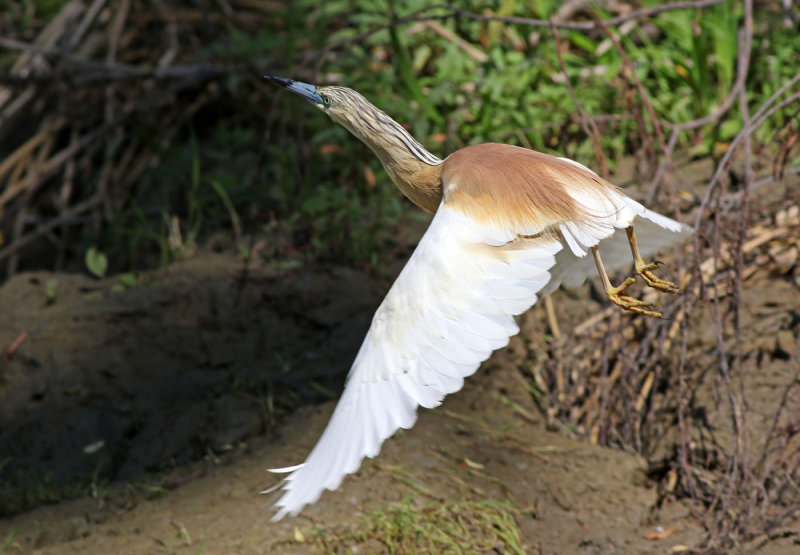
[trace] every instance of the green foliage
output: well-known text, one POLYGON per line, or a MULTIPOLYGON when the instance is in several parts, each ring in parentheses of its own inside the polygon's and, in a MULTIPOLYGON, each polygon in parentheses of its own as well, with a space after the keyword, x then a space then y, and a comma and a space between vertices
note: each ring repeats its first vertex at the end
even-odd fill
POLYGON ((138 275, 134 273, 130 272, 125 272, 127 273, 120 274, 118 283, 114 284, 112 287, 112 292, 119 293, 127 290, 132 289, 138 285, 139 279, 138 275))
MULTIPOLYGON (((663 35, 658 42, 651 42, 642 32, 637 35, 643 38, 644 48, 638 49, 637 58, 643 62, 652 60, 656 63, 649 73, 645 75, 654 86, 651 90, 658 107, 659 113, 666 121, 678 123, 707 116, 726 99, 734 86, 738 49, 738 22, 742 15, 742 7, 740 2, 728 2, 697 11, 691 10, 668 12, 655 20, 656 25, 663 35), (668 41, 673 48, 664 49, 664 41, 668 41)), ((701 155, 711 153, 714 143, 731 140, 742 128, 741 118, 726 120, 724 125, 712 131, 696 152, 701 155)))
MULTIPOLYGON (((325 70, 348 77, 342 81, 355 87, 405 121, 410 121, 417 134, 455 129, 454 146, 504 138, 521 128, 551 123, 569 122, 576 109, 563 84, 555 80, 560 71, 553 40, 543 36, 535 48, 525 42, 528 27, 504 25, 501 33, 489 34, 483 22, 446 20, 442 24, 487 56, 486 62, 470 56, 463 45, 425 29, 408 36, 402 26, 383 32, 375 33, 343 57, 330 61, 325 70), (441 127, 433 114, 442 114, 449 124, 441 127), (425 102, 420 102, 419 89, 425 92, 425 102)), ((622 40, 657 108, 659 118, 676 123, 703 116, 729 94, 734 80, 738 44, 737 25, 741 12, 740 4, 731 2, 705 9, 668 12, 653 20, 660 32, 654 40, 639 28, 622 40)), ((605 34, 573 32, 563 37, 570 47, 564 58, 578 98, 587 113, 596 115, 624 110, 620 97, 618 76, 622 61, 614 48, 597 49, 606 39, 605 34), (589 69, 605 69, 599 73, 583 71, 589 69)), ((348 19, 347 30, 333 36, 333 41, 365 32, 381 22, 379 4, 355 2, 360 9, 354 14, 350 3, 331 2, 324 9, 348 19)), ((561 150, 586 140, 571 133, 562 147, 556 141, 558 130, 543 137, 527 136, 528 141, 561 150)), ((607 135, 606 147, 612 156, 622 153, 629 143, 623 133, 607 135)), ((420 2, 393 2, 393 13, 401 17, 421 8, 420 2)), ((508 15, 531 16, 524 5, 515 5, 508 15)), ((539 2, 534 6, 538 12, 549 13, 553 8, 552 3, 539 2)), ((478 1, 466 8, 479 14, 486 5, 478 1)), ((791 40, 793 33, 786 31, 780 40, 791 40)), ((384 14, 382 22, 388 22, 391 14, 384 14)))
MULTIPOLYGON (((576 108, 563 83, 554 40, 548 31, 541 31, 538 43, 530 43, 531 27, 458 19, 436 20, 439 24, 464 42, 455 41, 433 27, 411 22, 369 34, 371 30, 429 7, 427 3, 412 0, 385 2, 333 0, 322 5, 309 1, 297 2, 291 31, 284 34, 292 52, 360 37, 321 60, 323 74, 338 76, 337 83, 353 87, 400 122, 433 151, 442 156, 464 145, 495 141, 520 144, 595 165, 593 148, 576 115, 576 108)), ((286 122, 303 121, 304 135, 291 139, 302 144, 288 153, 273 151, 273 184, 294 191, 295 197, 280 192, 275 199, 290 215, 292 226, 316 253, 370 260, 382 242, 374 238, 389 234, 409 205, 398 196, 370 153, 340 128, 293 96, 276 91, 286 122), (378 177, 378 187, 364 187, 361 171, 368 166, 378 177), (334 145, 340 150, 330 155, 318 154, 323 145, 334 145), (299 165, 300 175, 288 173, 299 165)), ((735 77, 741 4, 730 2, 707 9, 669 12, 653 19, 656 35, 647 34, 641 25, 620 39, 662 122, 681 123, 710 114, 730 93, 735 77)), ((604 32, 562 32, 563 55, 569 77, 583 110, 590 115, 630 113, 632 105, 642 111, 642 102, 631 81, 626 84, 621 76, 624 61, 613 46, 601 48, 608 40, 604 32)), ((600 126, 599 142, 610 164, 635 150, 640 132, 634 120, 624 120, 600 126)), ((700 156, 714 152, 717 144, 728 141, 743 127, 737 110, 722 125, 685 133, 679 141, 700 156)), ((472 12, 531 17, 528 5, 516 2, 492 3, 475 0, 462 7, 472 12)), ((790 68, 799 68, 797 37, 789 30, 772 34, 790 68)), ((765 76, 765 69, 789 73, 781 64, 753 65, 752 86, 765 89, 779 80, 765 76)), ((549 17, 560 4, 540 0, 531 4, 538 17, 549 17)), ((765 16, 760 25, 773 25, 765 16)))
MULTIPOLYGON (((238 242, 242 231, 242 211, 256 216, 269 202, 264 175, 257 175, 251 168, 255 167, 258 154, 253 149, 256 130, 230 122, 223 122, 210 133, 203 136, 191 129, 185 141, 178 141, 162 153, 162 163, 144 175, 134 192, 130 207, 115 218, 115 227, 101 238, 106 252, 123 250, 127 247, 128 259, 117 269, 136 268, 153 263, 145 256, 152 251, 159 253, 158 260, 162 265, 190 253, 195 247, 201 234, 229 227, 234 231, 238 242)), ((157 144, 157 137, 153 135, 153 144, 157 144)))
POLYGON ((514 516, 518 511, 510 503, 489 501, 453 503, 438 502, 426 504, 414 503, 410 498, 371 513, 360 526, 359 531, 334 538, 320 537, 321 541, 328 551, 357 551, 362 543, 368 549, 375 549, 375 543, 383 544, 383 551, 392 554, 415 553, 478 553, 500 551, 504 553, 521 554, 525 551, 520 539, 520 530, 514 516))
POLYGON ((1 555, 7 552, 6 550, 10 547, 13 541, 14 535, 14 531, 10 531, 6 536, 0 544, 0 555, 1 555))
POLYGON ((8 471, 0 474, 0 517, 7 516, 45 504, 56 503, 60 501, 77 497, 85 491, 85 485, 90 482, 91 477, 83 476, 76 476, 66 483, 59 483, 51 474, 42 474, 34 476, 9 475, 8 471))
POLYGON ((96 249, 96 248, 92 247, 85 252, 85 265, 91 274, 98 278, 104 277, 108 268, 108 261, 106 255, 96 249))
POLYGON ((57 299, 57 292, 58 284, 57 280, 53 279, 46 280, 45 289, 45 301, 48 306, 54 304, 57 299))
MULTIPOLYGON (((300 0, 280 7, 275 20, 247 31, 238 28, 201 49, 201 59, 284 69, 272 71, 308 81, 312 68, 318 68, 321 84, 350 85, 405 126, 434 153, 443 156, 465 145, 487 142, 519 144, 596 166, 595 153, 564 83, 554 38, 549 29, 460 18, 435 19, 435 25, 414 21, 386 27, 395 18, 449 13, 420 0, 329 0, 300 0)), ((378 269, 399 225, 419 212, 395 190, 373 153, 328 118, 298 98, 273 86, 234 75, 225 80, 220 96, 227 111, 212 125, 197 125, 164 148, 161 165, 144 175, 130 205, 116 220, 116 226, 97 245, 106 252, 127 248, 127 270, 147 262, 142 254, 156 249, 163 264, 190 251, 200 236, 222 228, 234 231, 235 249, 249 257, 248 237, 267 231, 277 250, 289 248, 305 257, 367 262, 378 269), (377 178, 373 187, 364 176, 370 172, 377 178)), ((661 122, 677 124, 712 114, 730 93, 735 82, 742 3, 732 1, 702 9, 666 12, 623 31, 613 27, 661 122)), ((599 124, 598 141, 612 169, 618 159, 637 151, 644 136, 655 136, 650 125, 635 121, 645 111, 643 98, 624 71, 623 59, 603 31, 561 31, 561 51, 568 77, 583 110, 590 116, 617 115, 617 119, 599 124)), ((761 10, 756 12, 756 34, 746 86, 754 107, 800 70, 800 34, 781 25, 779 11, 761 10)), ((701 157, 722 151, 743 126, 738 105, 721 123, 682 133, 678 145, 701 157)), ((473 0, 459 6, 474 13, 550 18, 562 3, 545 0, 492 2, 473 0)), ((786 123, 778 113, 755 136, 766 143, 786 123)), ((143 127, 135 131, 159 146, 159 130, 143 127)))

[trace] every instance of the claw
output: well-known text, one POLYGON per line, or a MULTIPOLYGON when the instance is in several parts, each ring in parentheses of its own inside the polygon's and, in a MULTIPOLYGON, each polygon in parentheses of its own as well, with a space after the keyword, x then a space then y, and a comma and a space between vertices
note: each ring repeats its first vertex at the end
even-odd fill
MULTIPOLYGON (((628 287, 635 282, 635 276, 628 277, 622 284, 616 287, 612 286, 604 267, 596 246, 591 249, 608 298, 613 303, 629 311, 657 318, 663 318, 662 313, 656 310, 652 304, 623 294, 628 287)), ((634 260, 636 273, 651 287, 662 292, 675 294, 680 292, 678 287, 673 282, 659 278, 653 272, 665 264, 658 260, 648 263, 644 261, 639 250, 633 226, 629 226, 626 231, 634 260)))
POLYGON ((622 294, 629 286, 635 282, 635 277, 629 277, 620 285, 615 287, 611 286, 606 288, 606 293, 607 297, 610 301, 626 310, 637 313, 657 318, 662 318, 662 313, 655 310, 655 307, 650 303, 622 294))
POLYGON ((676 294, 680 292, 679 288, 673 282, 659 278, 652 272, 665 264, 660 261, 654 261, 653 263, 647 264, 642 260, 638 260, 636 263, 636 271, 650 287, 666 293, 676 294))
POLYGON ((656 260, 649 264, 644 261, 640 253, 634 231, 631 225, 626 230, 635 264, 635 270, 649 286, 663 292, 667 293, 676 294, 680 292, 679 289, 673 282, 659 278, 652 272, 664 265, 662 261, 656 260))

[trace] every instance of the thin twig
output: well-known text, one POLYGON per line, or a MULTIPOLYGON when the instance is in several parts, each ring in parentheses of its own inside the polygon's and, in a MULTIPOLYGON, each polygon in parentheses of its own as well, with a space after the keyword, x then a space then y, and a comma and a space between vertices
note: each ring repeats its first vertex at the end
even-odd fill
POLYGON ((327 45, 323 48, 308 55, 299 63, 301 67, 309 64, 312 60, 324 58, 331 52, 353 44, 359 44, 375 34, 390 28, 410 23, 458 18, 462 18, 484 22, 499 22, 523 25, 531 27, 550 27, 554 26, 560 29, 583 31, 590 31, 596 29, 599 23, 607 27, 617 26, 626 22, 651 17, 665 12, 681 10, 700 9, 727 1, 728 0, 697 0, 699 1, 680 2, 636 10, 627 14, 603 20, 580 22, 543 20, 508 16, 496 16, 476 14, 448 4, 439 4, 423 8, 406 16, 394 19, 390 22, 368 30, 355 36, 340 40, 327 45), (444 13, 431 13, 440 11, 444 13))
POLYGON ((23 247, 35 239, 51 231, 55 228, 77 216, 91 209, 101 202, 101 198, 96 194, 88 199, 75 205, 58 217, 54 218, 39 226, 33 231, 21 237, 17 240, 0 250, 0 261, 18 252, 23 247))
MULTIPOLYGON (((769 107, 779 94, 776 91, 761 107, 752 118, 750 125, 741 130, 733 140, 718 165, 706 190, 706 194, 701 202, 700 208, 697 213, 695 223, 696 229, 704 216, 705 210, 710 202, 712 195, 721 175, 726 168, 729 161, 738 144, 747 136, 751 134, 774 113, 791 104, 800 101, 800 92, 792 95, 776 105, 769 107)), ((794 84, 800 81, 800 74, 799 74, 778 91, 783 92, 789 86, 794 84)))
MULTIPOLYGON (((598 19, 594 20, 613 43, 622 59, 629 77, 635 84, 639 93, 640 98, 647 111, 661 150, 669 167, 673 166, 671 152, 667 147, 662 129, 648 93, 636 73, 634 65, 623 48, 620 41, 607 25, 598 19)), ((653 187, 658 187, 656 182, 653 187)))
POLYGON ((599 138, 599 131, 594 121, 589 119, 585 111, 576 96, 570 80, 568 74, 561 52, 561 42, 559 33, 557 28, 554 23, 551 27, 556 43, 556 52, 560 66, 565 78, 565 83, 573 103, 580 114, 582 124, 584 131, 590 139, 592 143, 595 157, 599 166, 599 175, 604 178, 609 179, 609 171, 599 138))
MULTIPOLYGON (((630 21, 647 18, 666 12, 679 10, 700 9, 727 1, 725 0, 701 0, 692 2, 678 2, 636 10, 627 14, 614 17, 598 22, 605 27, 616 26, 630 21)), ((449 7, 457 16, 484 22, 497 21, 506 23, 519 24, 534 27, 551 27, 551 21, 507 16, 491 16, 476 14, 454 7, 449 7)), ((565 22, 556 22, 558 28, 571 30, 586 31, 596 29, 596 22, 565 22)))

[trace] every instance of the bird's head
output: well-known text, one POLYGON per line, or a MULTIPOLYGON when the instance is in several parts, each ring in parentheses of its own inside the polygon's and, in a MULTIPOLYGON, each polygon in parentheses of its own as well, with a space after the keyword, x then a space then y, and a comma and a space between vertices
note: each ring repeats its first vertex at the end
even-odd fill
POLYGON ((334 86, 327 86, 321 87, 276 76, 265 76, 265 78, 308 100, 315 106, 330 116, 333 120, 347 128, 360 137, 366 132, 365 123, 375 119, 375 113, 383 113, 375 107, 359 93, 350 88, 334 86))

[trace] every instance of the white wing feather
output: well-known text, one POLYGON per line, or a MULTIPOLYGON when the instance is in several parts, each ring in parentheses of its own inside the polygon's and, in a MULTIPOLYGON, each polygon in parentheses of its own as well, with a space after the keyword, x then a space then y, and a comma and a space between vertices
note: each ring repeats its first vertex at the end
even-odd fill
MULTIPOLYGON (((583 207, 600 215, 594 222, 600 228, 609 225, 614 228, 622 228, 634 224, 638 245, 642 256, 647 258, 659 251, 685 240, 692 233, 692 229, 686 225, 652 211, 619 191, 610 189, 602 195, 587 189, 567 188, 570 195, 583 207)), ((556 263, 551 272, 551 281, 540 291, 540 297, 549 294, 562 285, 569 288, 577 288, 589 277, 596 275, 596 267, 593 257, 586 256, 587 252, 577 244, 571 233, 562 225, 560 229, 570 248, 561 250, 556 256, 556 263)), ((599 228, 596 237, 602 238, 596 243, 583 245, 588 247, 597 246, 607 271, 612 272, 631 265, 632 258, 627 235, 623 233, 603 234, 599 228)), ((595 175, 594 171, 579 163, 567 158, 559 158, 595 175)))
MULTIPOLYGON (((344 392, 325 431, 306 461, 285 478, 275 520, 298 513, 304 506, 315 501, 325 489, 337 489, 344 476, 357 470, 363 458, 377 456, 383 441, 400 429, 413 427, 418 406, 432 408, 439 405, 445 395, 462 389, 464 378, 474 373, 491 352, 507 344, 509 337, 519 332, 513 316, 525 311, 537 301, 537 293, 550 279, 549 271, 562 244, 554 236, 530 240, 526 249, 507 249, 488 245, 497 243, 497 230, 483 231, 466 217, 443 204, 437 212, 417 248, 377 311, 349 374, 344 392)), ((507 244, 516 238, 510 235, 504 238, 507 244)))
MULTIPOLYGON (((657 252, 684 240, 692 233, 692 229, 688 226, 647 209, 639 203, 628 197, 618 193, 619 202, 622 207, 614 227, 623 228, 633 223, 640 252, 646 260, 657 252)), ((556 254, 556 264, 551 271, 551 281, 540 291, 540 297, 549 294, 562 285, 568 288, 577 288, 588 278, 597 275, 596 266, 593 257, 577 254, 574 249, 565 249, 556 254)), ((631 266, 632 260, 628 239, 625 233, 619 232, 598 241, 597 246, 607 271, 611 272, 631 266)))
POLYGON ((549 292, 571 277, 569 268, 577 269, 581 283, 589 273, 584 273, 585 249, 598 244, 616 245, 620 235, 627 249, 627 238, 614 230, 626 227, 639 215, 662 228, 681 233, 681 224, 647 210, 618 192, 602 198, 580 198, 580 192, 573 195, 584 207, 591 207, 592 220, 582 225, 571 222, 560 225, 559 232, 521 240, 514 232, 482 227, 443 202, 411 258, 378 309, 349 374, 343 394, 321 438, 303 464, 274 472, 290 472, 280 485, 283 491, 273 520, 296 514, 305 506, 316 501, 325 489, 336 489, 346 475, 357 471, 364 457, 376 457, 383 442, 400 428, 411 428, 415 422, 418 405, 429 409, 439 405, 445 395, 458 391, 492 351, 504 346, 519 330, 513 318, 531 307, 543 292, 549 292), (563 261, 566 269, 553 266, 563 261))

